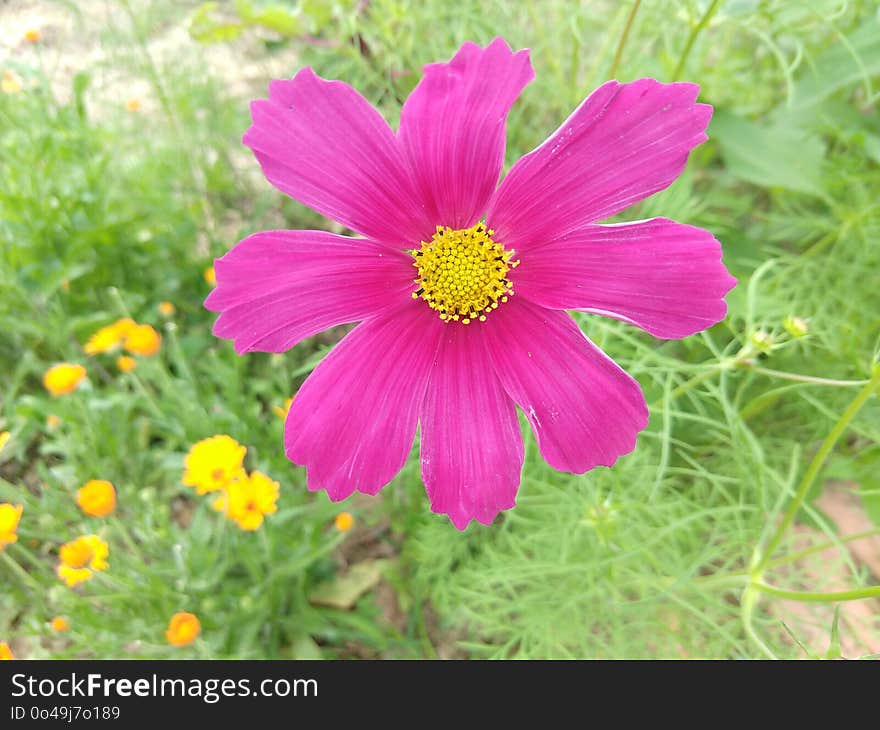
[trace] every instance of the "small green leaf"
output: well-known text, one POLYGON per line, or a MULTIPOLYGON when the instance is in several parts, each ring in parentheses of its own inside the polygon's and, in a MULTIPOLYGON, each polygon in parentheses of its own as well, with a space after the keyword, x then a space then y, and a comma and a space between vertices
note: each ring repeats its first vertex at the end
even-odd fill
POLYGON ((836 659, 842 657, 839 633, 839 605, 835 605, 833 620, 831 628, 831 633, 829 642, 829 646, 825 654, 825 659, 836 659))
POLYGON ((85 93, 92 77, 86 71, 80 71, 74 75, 72 83, 75 106, 78 117, 82 120, 86 118, 85 97, 85 93))

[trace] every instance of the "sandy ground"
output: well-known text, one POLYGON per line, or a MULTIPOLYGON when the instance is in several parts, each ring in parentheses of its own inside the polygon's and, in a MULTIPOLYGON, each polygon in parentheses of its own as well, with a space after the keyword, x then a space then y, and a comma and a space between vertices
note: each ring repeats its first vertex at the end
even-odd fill
MULTIPOLYGON (((131 36, 131 21, 118 0, 83 0, 69 4, 76 9, 48 0, 0 0, 0 69, 23 67, 42 68, 50 81, 57 99, 65 101, 71 96, 71 80, 77 72, 87 70, 92 76, 89 92, 90 111, 99 113, 105 103, 123 104, 130 99, 138 99, 146 112, 153 104, 149 80, 131 75, 130 65, 118 61, 129 49, 117 41, 131 36), (40 41, 32 44, 25 37, 26 31, 39 31, 40 41), (106 43, 109 32, 117 42, 106 43)), ((189 37, 186 20, 189 11, 196 3, 185 2, 169 3, 175 14, 147 29, 147 49, 156 64, 161 67, 178 59, 182 49, 198 61, 207 74, 224 79, 228 93, 241 98, 264 95, 269 79, 291 76, 297 66, 297 52, 293 46, 267 56, 261 39, 256 32, 247 32, 231 43, 198 45, 189 37)), ((130 0, 135 13, 150 4, 142 0, 130 0)))

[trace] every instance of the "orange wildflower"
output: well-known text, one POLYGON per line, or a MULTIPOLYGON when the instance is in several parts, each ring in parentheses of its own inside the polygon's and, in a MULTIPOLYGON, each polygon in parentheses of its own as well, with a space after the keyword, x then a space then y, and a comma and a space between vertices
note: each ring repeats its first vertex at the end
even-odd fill
POLYGON ((95 534, 81 536, 61 546, 59 553, 60 563, 57 569, 57 574, 69 587, 73 587, 79 583, 90 579, 96 571, 106 570, 108 566, 107 559, 109 552, 109 548, 106 542, 95 534))
POLYGON ((0 503, 0 552, 2 552, 5 546, 9 544, 15 543, 18 539, 17 531, 20 519, 23 512, 23 506, 6 503, 0 503))
POLYGON ((161 342, 161 336, 153 327, 147 324, 141 324, 135 326, 125 335, 124 345, 125 349, 131 353, 144 356, 150 356, 156 354, 160 348, 161 342))
POLYGON ((89 480, 77 491, 76 502, 85 514, 98 517, 106 517, 114 511, 116 504, 116 493, 114 487, 109 481, 101 480, 89 480))
POLYGON ((55 365, 45 372, 43 379, 43 386, 54 396, 67 394, 77 389, 80 384, 86 375, 86 371, 84 367, 78 364, 64 363, 60 363, 55 365))
POLYGON ((127 355, 123 355, 116 359, 117 368, 122 372, 131 372, 137 367, 137 361, 132 357, 127 355))
POLYGON ((165 636, 169 643, 175 646, 185 646, 193 643, 201 632, 201 625, 199 620, 195 614, 184 612, 178 612, 173 615, 165 632, 165 636))
POLYGON ((353 516, 348 512, 340 512, 335 518, 335 527, 341 532, 348 532, 353 526, 355 521, 353 516))

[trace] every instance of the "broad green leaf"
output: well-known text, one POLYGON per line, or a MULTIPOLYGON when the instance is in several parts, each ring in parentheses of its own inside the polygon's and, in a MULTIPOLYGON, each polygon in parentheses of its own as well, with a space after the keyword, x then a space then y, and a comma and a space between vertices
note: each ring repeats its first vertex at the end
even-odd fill
POLYGON ((718 141, 726 167, 731 174, 741 179, 763 187, 778 187, 819 196, 823 195, 821 182, 824 147, 820 141, 795 129, 764 126, 741 118, 724 110, 716 110, 709 131, 710 138, 718 141))
POLYGON ((266 7, 257 13, 252 19, 253 23, 274 31, 284 36, 295 36, 301 32, 301 24, 299 19, 288 9, 282 6, 275 5, 266 7))
POLYGON ((236 0, 235 7, 244 25, 251 26, 260 26, 276 32, 284 36, 294 36, 301 32, 301 23, 296 13, 292 7, 277 3, 261 5, 250 0, 236 0))
POLYGON ((308 18, 314 30, 319 30, 331 22, 334 14, 334 9, 331 4, 320 0, 303 0, 300 4, 300 9, 304 16, 308 18))
POLYGON ((205 2, 196 8, 190 17, 189 26, 189 34, 194 40, 204 43, 212 43, 228 41, 237 38, 241 33, 244 26, 240 23, 224 19, 217 14, 218 8, 218 2, 205 2))
POLYGON ((309 600, 312 604, 342 609, 351 609, 361 596, 376 586, 381 578, 383 568, 388 561, 382 560, 367 560, 352 566, 343 574, 337 576, 331 580, 321 584, 309 595, 309 600))
POLYGON ((299 660, 316 660, 324 658, 321 649, 311 637, 306 636, 297 640, 291 648, 292 658, 299 660))
POLYGON ((880 136, 867 133, 865 133, 863 139, 863 144, 865 152, 872 160, 880 164, 880 136))
POLYGON ((794 85, 791 106, 795 108, 814 105, 829 95, 842 88, 880 74, 880 18, 875 16, 856 31, 842 38, 811 64, 800 80, 794 85))

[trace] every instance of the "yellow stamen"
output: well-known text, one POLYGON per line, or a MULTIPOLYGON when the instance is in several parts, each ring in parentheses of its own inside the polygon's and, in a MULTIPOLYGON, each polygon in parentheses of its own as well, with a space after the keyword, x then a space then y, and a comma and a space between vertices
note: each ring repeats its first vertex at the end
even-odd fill
POLYGON ((439 225, 430 242, 422 242, 419 250, 412 251, 419 277, 413 281, 419 286, 412 296, 416 299, 421 298, 446 322, 458 321, 466 325, 475 320, 483 322, 488 314, 513 295, 512 283, 507 277, 508 272, 520 263, 512 258, 516 253, 493 240, 494 231, 488 229, 481 223, 471 228, 455 230, 439 225))

